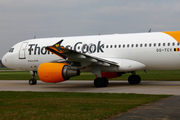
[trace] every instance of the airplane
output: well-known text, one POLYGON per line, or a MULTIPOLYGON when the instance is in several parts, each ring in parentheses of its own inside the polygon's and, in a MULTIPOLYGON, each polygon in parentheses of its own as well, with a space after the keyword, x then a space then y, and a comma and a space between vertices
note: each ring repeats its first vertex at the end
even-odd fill
POLYGON ((160 32, 138 33, 119 34, 101 35, 81 36, 67 37, 45 38, 39 38, 27 40, 18 43, 11 48, 2 58, 2 62, 6 67, 14 69, 21 70, 30 71, 32 75, 32 79, 28 80, 30 85, 34 85, 38 82, 36 81, 35 76, 37 73, 41 81, 49 83, 56 83, 65 81, 74 76, 78 76, 82 72, 91 72, 98 77, 94 81, 94 87, 107 87, 109 83, 108 79, 118 77, 124 74, 129 73, 133 73, 128 78, 129 84, 139 84, 141 81, 141 77, 135 73, 137 71, 144 70, 146 73, 146 70, 171 70, 180 69, 180 31, 169 31, 167 32, 160 32))

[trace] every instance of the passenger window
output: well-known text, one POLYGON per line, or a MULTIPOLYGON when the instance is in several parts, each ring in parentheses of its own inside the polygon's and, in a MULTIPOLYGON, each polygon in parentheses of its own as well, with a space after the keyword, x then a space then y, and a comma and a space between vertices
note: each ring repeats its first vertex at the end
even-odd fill
POLYGON ((170 46, 170 43, 168 43, 168 46, 170 46))
POLYGON ((127 46, 129 49, 129 44, 127 46))
POLYGON ((118 47, 116 46, 118 45, 114 45, 114 48, 118 47))
POLYGON ((174 44, 176 43, 172 43, 172 46, 176 45, 174 44))
POLYGON ((140 44, 140 48, 141 47, 144 45, 140 44))
POLYGON ((123 45, 123 48, 125 48, 125 45, 123 45))
POLYGON ((180 45, 178 41, 177 46, 179 46, 180 45))
POLYGON ((112 48, 112 45, 109 47, 112 48))
POLYGON ((151 47, 151 43, 150 42, 149 47, 151 47))
POLYGON ((131 47, 134 47, 134 44, 132 44, 131 47))
POLYGON ((165 46, 165 43, 163 43, 163 46, 165 46))
POLYGON ((105 47, 108 48, 108 45, 105 47))
POLYGON ((121 45, 119 45, 119 48, 121 48, 121 45))
POLYGON ((156 43, 154 43, 154 48, 156 45, 156 43))
POLYGON ((147 44, 145 44, 145 47, 147 47, 147 44))
POLYGON ((159 43, 158 46, 161 46, 161 43, 159 43))
POLYGON ((138 44, 136 44, 136 47, 138 47, 138 44))

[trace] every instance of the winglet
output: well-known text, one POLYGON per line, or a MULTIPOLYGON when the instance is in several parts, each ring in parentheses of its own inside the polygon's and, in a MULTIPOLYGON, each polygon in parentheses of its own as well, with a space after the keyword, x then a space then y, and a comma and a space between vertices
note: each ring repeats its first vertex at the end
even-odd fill
POLYGON ((61 44, 63 40, 60 41, 53 45, 53 47, 55 47, 58 51, 62 50, 59 48, 61 48, 61 44))
POLYGON ((62 54, 63 52, 62 48, 63 49, 65 49, 65 48, 61 46, 61 43, 64 41, 62 40, 61 40, 55 44, 51 46, 47 46, 45 49, 63 58, 66 59, 67 57, 62 54))

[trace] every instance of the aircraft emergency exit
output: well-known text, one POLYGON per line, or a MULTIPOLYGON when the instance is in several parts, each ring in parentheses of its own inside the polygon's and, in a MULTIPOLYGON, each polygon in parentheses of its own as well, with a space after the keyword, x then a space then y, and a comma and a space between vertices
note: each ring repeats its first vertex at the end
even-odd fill
POLYGON ((91 72, 98 77, 94 80, 94 87, 104 87, 108 86, 108 79, 117 77, 122 75, 126 73, 133 73, 129 76, 128 81, 131 84, 138 84, 142 81, 140 75, 136 75, 136 71, 143 70, 171 70, 180 69, 180 31, 172 31, 170 32, 158 32, 144 33, 122 34, 103 35, 89 36, 66 37, 50 38, 45 38, 26 40, 16 44, 2 58, 2 62, 6 67, 14 69, 21 70, 31 71, 33 78, 29 80, 29 84, 32 85, 36 84, 35 74, 37 73, 42 82, 54 83, 61 82, 67 80, 71 77, 80 75, 82 71, 91 72))

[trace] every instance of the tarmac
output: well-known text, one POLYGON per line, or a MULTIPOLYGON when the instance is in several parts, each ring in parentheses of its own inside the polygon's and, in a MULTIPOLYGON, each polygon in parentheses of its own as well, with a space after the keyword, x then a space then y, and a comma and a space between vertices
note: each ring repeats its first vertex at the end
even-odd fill
POLYGON ((143 106, 138 107, 120 115, 119 115, 112 119, 110 120, 180 120, 180 96, 170 96, 170 97, 163 99, 157 101, 143 106))
POLYGON ((45 83, 38 80, 36 85, 30 85, 28 84, 28 80, 0 80, 0 91, 27 91, 48 92, 80 92, 101 93, 125 93, 146 94, 157 94, 173 95, 169 97, 149 104, 135 108, 112 119, 113 120, 179 120, 180 118, 180 81, 142 81, 140 84, 136 85, 129 85, 127 81, 110 81, 108 87, 96 88, 95 88, 93 84, 93 79, 92 81, 82 80, 77 81, 73 80, 71 80, 55 84, 45 83))
POLYGON ((176 95, 180 95, 180 81, 142 81, 140 84, 136 85, 128 85, 130 84, 126 81, 110 81, 108 87, 96 88, 94 87, 93 80, 69 80, 64 82, 56 83, 58 84, 46 83, 42 82, 39 80, 38 80, 36 85, 30 85, 28 84, 28 80, 0 80, 0 91, 32 91, 51 92, 82 92, 101 93, 127 93, 146 94, 161 94, 176 95))

